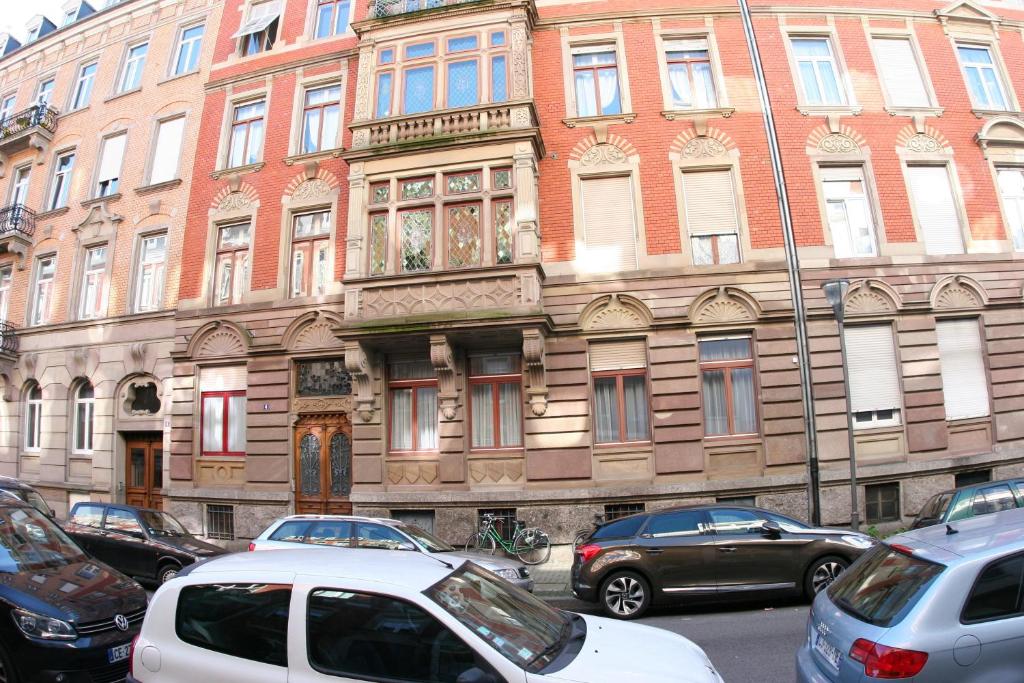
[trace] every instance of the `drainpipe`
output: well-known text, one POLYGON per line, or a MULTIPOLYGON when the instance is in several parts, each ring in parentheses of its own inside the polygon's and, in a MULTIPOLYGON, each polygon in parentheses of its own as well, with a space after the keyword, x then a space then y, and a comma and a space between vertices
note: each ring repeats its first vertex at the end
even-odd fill
POLYGON ((806 312, 803 299, 799 260, 776 128, 756 37, 747 0, 738 0, 747 44, 754 72, 770 154, 771 165, 783 230, 785 253, 794 318, 804 417, 808 475, 808 504, 812 524, 821 525, 818 449, 806 312))

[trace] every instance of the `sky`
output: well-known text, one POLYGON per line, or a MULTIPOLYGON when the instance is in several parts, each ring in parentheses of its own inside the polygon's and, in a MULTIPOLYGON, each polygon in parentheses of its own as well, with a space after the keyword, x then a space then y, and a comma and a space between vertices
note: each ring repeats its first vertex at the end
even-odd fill
POLYGON ((23 42, 25 35, 25 25, 35 14, 43 14, 59 25, 59 20, 62 14, 60 7, 65 0, 0 0, 0 32, 7 32, 13 35, 19 42, 23 42))

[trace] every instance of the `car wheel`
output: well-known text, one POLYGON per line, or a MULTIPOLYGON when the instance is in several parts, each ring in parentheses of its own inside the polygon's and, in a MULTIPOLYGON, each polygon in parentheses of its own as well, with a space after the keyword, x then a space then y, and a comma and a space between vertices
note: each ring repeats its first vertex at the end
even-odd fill
POLYGON ((0 683, 17 683, 18 679, 18 675, 14 670, 10 659, 2 648, 0 648, 0 683))
POLYGON ((643 615, 648 609, 651 599, 651 590, 647 581, 637 573, 627 571, 614 573, 605 580, 600 591, 601 605, 607 615, 619 619, 634 619, 643 615))
POLYGON ((849 566, 849 562, 842 558, 835 556, 829 556, 818 559, 809 566, 805 580, 805 593, 808 598, 812 599, 822 590, 826 588, 849 566))
POLYGON ((158 571, 158 580, 160 584, 164 584, 177 576, 180 570, 180 567, 174 564, 167 564, 160 567, 158 571))

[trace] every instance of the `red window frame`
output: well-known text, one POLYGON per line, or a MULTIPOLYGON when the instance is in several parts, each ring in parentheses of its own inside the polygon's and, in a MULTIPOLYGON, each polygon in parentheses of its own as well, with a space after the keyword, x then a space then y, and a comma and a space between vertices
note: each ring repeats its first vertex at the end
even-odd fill
MULTIPOLYGON (((438 390, 438 381, 435 377, 430 379, 402 380, 390 380, 388 384, 388 451, 392 453, 435 453, 439 451, 439 444, 437 449, 420 449, 418 442, 418 433, 416 427, 418 423, 418 399, 417 388, 432 387, 438 390), (411 448, 398 450, 393 448, 392 439, 394 418, 393 401, 394 390, 411 389, 411 407, 410 438, 411 448)), ((440 440, 440 434, 438 434, 438 443, 440 440)))
POLYGON ((236 390, 232 391, 223 391, 201 392, 200 399, 200 425, 201 457, 243 457, 247 454, 243 451, 239 452, 225 450, 219 451, 207 451, 203 442, 205 431, 205 403, 207 398, 221 398, 223 402, 223 411, 224 418, 222 428, 222 446, 226 449, 229 443, 228 437, 229 433, 230 411, 229 406, 231 397, 246 396, 246 390, 236 390))
MULTIPOLYGON (((314 273, 315 257, 321 247, 329 247, 331 232, 331 210, 322 210, 308 213, 295 214, 292 218, 292 243, 288 287, 290 298, 323 295, 318 292, 314 292, 314 273), (300 217, 321 214, 325 216, 323 220, 328 229, 324 232, 301 237, 295 235, 300 217), (295 272, 295 256, 298 251, 303 251, 304 255, 302 278, 302 292, 294 292, 295 272)), ((333 274, 329 272, 324 283, 325 293, 333 274)))
POLYGON ((759 434, 760 420, 758 401, 758 374, 756 370, 753 355, 753 338, 747 338, 749 346, 749 357, 744 359, 738 359, 718 361, 701 361, 699 344, 716 341, 715 339, 698 340, 698 361, 700 373, 702 427, 706 439, 720 439, 755 436, 759 434), (707 428, 703 408, 704 400, 703 377, 706 370, 724 370, 724 384, 727 418, 727 434, 707 434, 707 428), (734 369, 750 369, 753 377, 753 403, 755 432, 735 432, 735 419, 733 399, 732 374, 734 369))
POLYGON ((615 441, 597 441, 597 433, 595 428, 594 434, 595 444, 602 446, 624 444, 650 443, 652 430, 649 390, 647 386, 647 368, 636 368, 632 369, 592 371, 592 384, 594 411, 596 416, 596 389, 593 388, 594 380, 612 377, 616 379, 616 405, 618 413, 619 439, 615 441), (647 420, 647 439, 627 440, 627 433, 624 388, 624 378, 628 376, 640 376, 644 377, 645 393, 648 401, 647 420))
POLYGON ((516 358, 518 372, 492 375, 473 375, 469 376, 470 392, 468 403, 470 441, 470 449, 475 451, 488 450, 522 450, 524 446, 524 411, 520 408, 519 439, 520 443, 516 445, 500 444, 502 424, 500 412, 499 389, 500 385, 509 384, 516 384, 519 388, 519 394, 521 403, 523 398, 522 389, 522 378, 521 359, 516 358), (493 428, 495 444, 491 446, 474 446, 472 430, 473 420, 473 412, 472 388, 476 385, 491 385, 491 393, 493 428))

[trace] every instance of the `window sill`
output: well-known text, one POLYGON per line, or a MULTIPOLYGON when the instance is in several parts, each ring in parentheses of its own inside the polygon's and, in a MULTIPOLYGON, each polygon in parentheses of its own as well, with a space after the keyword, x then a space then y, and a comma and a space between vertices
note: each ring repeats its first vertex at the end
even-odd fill
POLYGON ((265 166, 265 161, 255 163, 242 166, 221 169, 210 173, 210 177, 215 180, 232 175, 238 175, 257 172, 265 166))
POLYGON ((176 187, 182 184, 182 179, 176 177, 176 179, 139 187, 134 189, 135 194, 140 195, 146 195, 155 193, 164 190, 176 187))
POLYGON ((600 123, 607 124, 628 124, 633 122, 638 115, 634 113, 624 113, 622 114, 607 115, 584 117, 575 117, 562 119, 562 123, 569 128, 575 128, 579 126, 587 126, 600 123))
POLYGON ((54 218, 65 214, 71 209, 66 205, 64 206, 36 214, 36 220, 43 219, 54 218))
POLYGON ((110 96, 104 100, 104 103, 108 103, 117 99, 141 92, 142 90, 142 85, 137 87, 123 92, 120 92, 110 96))
POLYGON ((878 425, 873 425, 862 427, 858 427, 855 423, 853 429, 855 436, 892 433, 898 433, 903 431, 904 427, 902 424, 878 425))
POLYGON ((200 73, 200 69, 196 69, 191 71, 180 74, 170 76, 164 79, 157 82, 157 86, 160 86, 170 82, 196 75, 200 73))
POLYGON ((978 424, 985 424, 991 422, 991 415, 985 415, 983 416, 978 416, 952 419, 946 418, 947 425, 951 427, 962 426, 968 426, 978 424))
POLYGON ((702 438, 705 446, 724 446, 747 445, 760 444, 763 440, 761 434, 743 434, 741 435, 716 435, 712 436, 706 435, 702 438))
POLYGON ((990 109, 972 108, 972 112, 979 120, 987 117, 1004 116, 1019 118, 1024 118, 1024 112, 1012 110, 998 110, 990 109))
POLYGON ((297 163, 302 163, 308 161, 330 158, 338 158, 345 150, 343 147, 336 148, 289 156, 284 159, 284 163, 288 166, 292 166, 297 163))
POLYGON ((593 448, 596 455, 630 454, 645 455, 653 452, 653 445, 651 441, 639 441, 635 442, 607 443, 595 444, 593 448))
POLYGON ((892 116, 904 116, 908 117, 921 116, 941 117, 945 110, 940 107, 917 107, 895 106, 886 106, 884 110, 892 116))
POLYGON ((720 116, 724 118, 729 118, 735 112, 735 108, 731 107, 719 107, 717 108, 695 109, 675 109, 662 111, 661 114, 666 120, 673 121, 679 119, 703 116, 720 116))
POLYGON ((414 451, 388 451, 387 456, 390 458, 435 458, 439 456, 440 452, 439 450, 418 450, 414 451))
POLYGON ((108 195, 106 195, 81 201, 81 206, 84 208, 88 208, 106 202, 111 202, 119 200, 122 198, 122 194, 119 192, 108 195))
POLYGON ((511 457, 523 457, 525 454, 525 449, 522 447, 508 447, 506 448, 476 448, 469 451, 468 459, 475 459, 504 458, 511 457))
POLYGON ((852 115, 857 116, 862 112, 862 107, 849 105, 798 105, 796 108, 803 116, 852 115))

